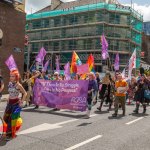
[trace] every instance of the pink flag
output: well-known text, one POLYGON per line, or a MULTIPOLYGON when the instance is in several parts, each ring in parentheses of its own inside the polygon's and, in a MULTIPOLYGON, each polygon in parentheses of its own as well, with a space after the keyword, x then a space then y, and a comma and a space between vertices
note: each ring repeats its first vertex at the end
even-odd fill
POLYGON ((36 61, 40 63, 43 63, 45 57, 47 52, 46 51, 43 47, 42 47, 39 52, 37 56, 36 57, 36 61))
POLYGON ((102 59, 105 60, 109 57, 108 50, 108 43, 104 35, 104 33, 101 38, 102 48, 102 59))
POLYGON ((10 71, 17 70, 18 70, 17 67, 17 66, 14 59, 13 55, 11 55, 5 62, 5 63, 8 67, 10 71))
POLYGON ((70 63, 68 62, 64 67, 64 73, 66 80, 70 80, 71 79, 70 72, 70 63))
POLYGON ((114 67, 115 71, 119 70, 119 54, 117 53, 116 55, 114 67))
POLYGON ((56 56, 56 72, 60 73, 60 66, 59 62, 60 60, 58 56, 56 56))
POLYGON ((47 70, 47 68, 49 64, 49 59, 44 65, 43 69, 41 70, 44 72, 48 71, 47 70))

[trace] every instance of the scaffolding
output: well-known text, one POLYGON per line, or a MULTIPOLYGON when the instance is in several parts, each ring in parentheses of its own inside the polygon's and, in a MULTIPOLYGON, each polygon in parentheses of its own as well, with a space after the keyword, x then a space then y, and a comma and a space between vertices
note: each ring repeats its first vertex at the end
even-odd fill
MULTIPOLYGON (((116 52, 120 52, 121 64, 125 65, 131 54, 134 50, 136 48, 139 54, 141 49, 141 38, 143 16, 138 13, 129 7, 124 7, 119 5, 102 3, 95 3, 97 4, 92 4, 70 8, 71 9, 64 9, 27 15, 27 22, 26 31, 30 38, 30 42, 32 45, 32 49, 34 53, 37 53, 40 47, 44 46, 46 50, 52 54, 54 53, 58 54, 58 53, 62 54, 63 63, 70 61, 72 49, 78 51, 81 59, 85 61, 89 53, 93 52, 95 56, 97 63, 102 64, 100 58, 99 52, 101 48, 100 41, 100 34, 105 33, 107 39, 109 44, 109 50, 111 58, 112 64, 113 64, 116 52)), ((140 56, 138 56, 138 63, 140 59, 140 56)))

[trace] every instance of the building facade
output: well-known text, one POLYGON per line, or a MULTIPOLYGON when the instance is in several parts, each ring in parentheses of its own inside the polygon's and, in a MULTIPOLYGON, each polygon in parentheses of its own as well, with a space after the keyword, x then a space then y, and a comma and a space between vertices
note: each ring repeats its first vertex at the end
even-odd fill
POLYGON ((25 25, 25 13, 21 12, 16 10, 12 4, 9 4, 4 2, 0 2, 0 35, 1 33, 0 40, 0 68, 2 72, 3 78, 4 76, 4 80, 6 87, 5 92, 6 92, 8 81, 9 83, 9 71, 6 65, 5 64, 6 59, 12 54, 14 57, 19 70, 20 74, 23 74, 24 58, 24 43, 25 29, 24 31, 25 25))
MULTIPOLYGON (((47 7, 35 14, 27 15, 26 33, 27 33, 29 37, 29 41, 31 49, 31 63, 35 60, 35 56, 39 50, 43 46, 47 50, 48 54, 47 59, 52 58, 53 61, 56 55, 60 55, 60 61, 63 66, 67 61, 71 61, 72 51, 76 51, 78 54, 82 62, 85 63, 89 54, 91 53, 94 55, 96 67, 96 71, 102 71, 102 67, 105 62, 101 60, 101 43, 100 39, 102 34, 104 33, 108 41, 109 45, 109 53, 111 60, 112 65, 114 62, 115 56, 117 52, 120 54, 120 64, 122 68, 126 65, 128 60, 135 48, 137 49, 137 63, 139 67, 142 38, 141 31, 142 33, 142 25, 143 20, 142 16, 135 11, 129 7, 122 6, 118 2, 110 1, 107 3, 103 0, 81 0, 73 2, 64 3, 59 0, 52 1, 52 5, 47 7), (53 5, 56 1, 58 3, 53 5)), ((27 51, 25 54, 26 61, 27 59, 27 51)))
POLYGON ((150 36, 150 21, 148 22, 144 22, 143 25, 143 30, 145 34, 150 36))
POLYGON ((148 64, 150 65, 150 35, 143 34, 142 39, 142 52, 144 52, 144 55, 142 59, 143 60, 148 64))

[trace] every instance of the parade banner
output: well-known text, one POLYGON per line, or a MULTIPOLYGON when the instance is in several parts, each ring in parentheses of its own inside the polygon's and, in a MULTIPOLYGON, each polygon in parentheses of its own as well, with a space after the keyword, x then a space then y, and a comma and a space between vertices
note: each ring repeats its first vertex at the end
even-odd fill
POLYGON ((89 73, 89 65, 87 64, 82 64, 84 65, 77 66, 77 72, 78 74, 82 74, 89 73))
POLYGON ((87 102, 88 84, 89 82, 86 80, 78 80, 80 81, 74 80, 56 81, 48 81, 40 79, 37 79, 33 88, 34 96, 33 100, 36 105, 44 106, 52 108, 66 109, 78 111, 85 111, 86 109, 87 102))

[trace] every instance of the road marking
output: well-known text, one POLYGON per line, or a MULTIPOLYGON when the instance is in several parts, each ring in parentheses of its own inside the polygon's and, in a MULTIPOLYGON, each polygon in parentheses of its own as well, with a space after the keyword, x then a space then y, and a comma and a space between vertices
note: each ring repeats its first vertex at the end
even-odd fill
POLYGON ((0 113, 3 113, 5 111, 0 111, 0 113))
POLYGON ((66 149, 64 150, 73 150, 84 145, 89 143, 102 137, 102 135, 98 135, 92 138, 82 142, 73 146, 66 149))
POLYGON ((58 125, 45 123, 28 129, 26 130, 24 130, 18 133, 17 135, 27 134, 32 133, 43 131, 50 130, 54 129, 61 128, 61 126, 56 126, 58 125))
MULTIPOLYGON (((32 133, 43 131, 57 129, 57 128, 61 128, 64 126, 60 126, 68 123, 74 122, 78 120, 81 120, 79 119, 72 119, 70 120, 69 120, 57 123, 53 124, 50 124, 46 123, 35 126, 27 129, 19 132, 17 135, 27 134, 32 133)), ((93 114, 93 115, 90 116, 93 117, 97 116, 97 114, 93 114)))
POLYGON ((141 117, 139 118, 134 120, 127 123, 125 124, 129 125, 138 121, 144 118, 145 117, 141 117))

